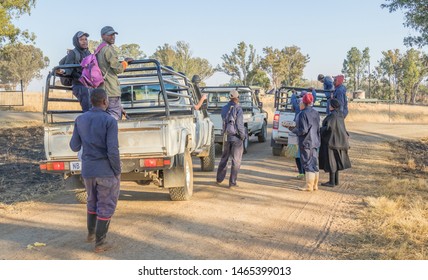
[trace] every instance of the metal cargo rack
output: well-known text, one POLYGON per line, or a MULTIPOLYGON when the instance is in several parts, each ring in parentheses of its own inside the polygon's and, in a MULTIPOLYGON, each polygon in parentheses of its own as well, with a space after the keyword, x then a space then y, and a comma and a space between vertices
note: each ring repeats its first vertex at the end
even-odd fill
MULTIPOLYGON (((194 109, 194 102, 191 90, 191 84, 188 78, 184 74, 177 72, 170 68, 161 65, 160 62, 154 59, 144 59, 142 60, 135 60, 129 63, 130 66, 118 78, 125 81, 130 80, 129 85, 133 84, 132 80, 135 80, 134 84, 141 84, 141 82, 135 81, 139 78, 153 78, 160 87, 157 105, 147 104, 148 100, 131 101, 130 107, 126 108, 129 115, 140 115, 149 109, 162 109, 155 111, 159 114, 168 117, 179 112, 182 114, 192 114, 194 109), (177 99, 184 98, 189 98, 188 104, 181 104, 170 100, 171 96, 177 99), (172 85, 174 89, 167 90, 167 85, 172 85), (184 81, 184 84, 179 83, 178 80, 184 81)), ((43 109, 44 123, 49 124, 70 123, 71 121, 64 121, 59 117, 81 114, 82 110, 49 110, 49 102, 61 102, 65 103, 74 102, 79 102, 75 97, 70 94, 72 98, 59 98, 50 96, 53 90, 59 90, 72 91, 71 86, 67 86, 59 85, 59 77, 65 77, 55 72, 59 69, 81 68, 80 64, 67 64, 54 67, 49 73, 46 80, 46 84, 43 109), (60 120, 53 118, 58 116, 60 120)))
MULTIPOLYGON (((302 91, 312 92, 308 88, 294 87, 283 86, 276 91, 275 95, 274 106, 277 111, 292 111, 291 96, 292 91, 296 91, 297 93, 301 93, 302 91)), ((313 106, 317 111, 321 113, 325 113, 327 104, 327 97, 325 96, 325 92, 334 92, 332 90, 315 89, 317 96, 315 104, 313 106)))

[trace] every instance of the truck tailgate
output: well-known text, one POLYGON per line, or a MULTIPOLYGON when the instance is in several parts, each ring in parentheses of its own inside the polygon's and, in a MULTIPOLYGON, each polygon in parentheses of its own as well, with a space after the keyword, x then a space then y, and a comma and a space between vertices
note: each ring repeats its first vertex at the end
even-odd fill
MULTIPOLYGON (((164 130, 166 125, 161 122, 141 121, 118 122, 119 130, 119 148, 121 156, 165 155, 166 151, 166 143, 164 130)), ((65 125, 45 127, 45 137, 44 135, 46 157, 48 160, 52 160, 77 159, 77 153, 72 151, 69 146, 69 143, 73 134, 74 124, 67 124, 65 125)))

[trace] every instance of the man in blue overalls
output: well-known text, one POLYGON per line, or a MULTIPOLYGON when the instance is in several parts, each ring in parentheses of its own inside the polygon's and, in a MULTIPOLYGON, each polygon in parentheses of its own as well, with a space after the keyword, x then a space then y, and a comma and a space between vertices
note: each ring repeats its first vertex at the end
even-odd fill
POLYGON ((318 81, 322 83, 323 85, 324 92, 326 99, 327 97, 326 112, 328 114, 330 114, 329 106, 330 104, 330 100, 333 96, 334 82, 332 77, 330 76, 324 76, 323 74, 319 74, 318 77, 318 81))
POLYGON ((227 163, 230 156, 232 159, 231 173, 229 179, 229 187, 236 187, 238 183, 236 183, 243 153, 243 140, 247 137, 245 134, 245 130, 243 118, 243 111, 239 103, 239 92, 233 89, 229 94, 230 101, 224 106, 223 106, 221 114, 223 122, 223 133, 225 134, 227 125, 224 121, 232 118, 234 121, 234 126, 235 132, 230 134, 225 135, 224 139, 222 156, 217 170, 217 174, 216 178, 217 184, 220 184, 225 178, 227 171, 227 163), (231 117, 229 118, 230 113, 231 117))
POLYGON ((95 251, 96 253, 108 250, 111 246, 106 241, 106 236, 110 222, 116 208, 120 190, 120 177, 121 171, 118 144, 118 125, 116 120, 110 114, 106 113, 109 103, 107 95, 104 89, 99 88, 92 91, 91 98, 92 107, 90 110, 76 118, 73 134, 70 143, 71 149, 76 152, 83 148, 82 159, 82 175, 88 196, 87 203, 87 222, 88 234, 87 241, 91 242, 95 241, 95 251))

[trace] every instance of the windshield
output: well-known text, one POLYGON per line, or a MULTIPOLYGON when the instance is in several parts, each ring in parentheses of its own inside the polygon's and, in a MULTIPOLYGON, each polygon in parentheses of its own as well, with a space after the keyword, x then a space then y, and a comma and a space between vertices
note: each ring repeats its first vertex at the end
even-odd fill
MULTIPOLYGON (((163 100, 163 95, 161 92, 159 84, 151 84, 147 85, 125 85, 121 86, 121 99, 123 103, 130 102, 139 102, 137 101, 143 102, 147 101, 149 102, 154 101, 158 101, 158 99, 163 100)), ((167 91, 177 92, 178 87, 170 84, 164 84, 167 91)), ((172 101, 174 100, 178 100, 178 97, 168 96, 168 100, 172 101)))
MULTIPOLYGON (((204 91, 206 92, 203 92, 208 94, 208 107, 211 108, 221 107, 227 104, 230 100, 229 96, 229 92, 210 92, 204 91)), ((252 105, 252 96, 251 92, 240 92, 239 100, 242 107, 251 107, 252 105)))

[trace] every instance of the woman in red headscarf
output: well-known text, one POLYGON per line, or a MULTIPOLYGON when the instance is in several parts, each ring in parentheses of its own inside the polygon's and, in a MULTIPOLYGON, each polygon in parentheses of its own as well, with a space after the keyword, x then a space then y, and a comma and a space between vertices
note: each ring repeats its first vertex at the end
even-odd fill
POLYGON ((296 127, 291 131, 298 136, 298 143, 300 151, 300 157, 301 163, 305 171, 305 177, 306 183, 300 190, 308 191, 317 190, 318 188, 319 171, 318 162, 318 149, 320 145, 320 119, 319 114, 312 106, 314 99, 312 95, 308 93, 303 96, 300 106, 301 111, 296 120, 296 127))

